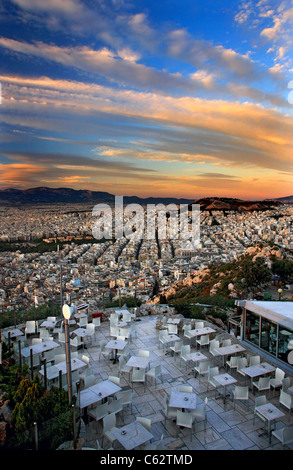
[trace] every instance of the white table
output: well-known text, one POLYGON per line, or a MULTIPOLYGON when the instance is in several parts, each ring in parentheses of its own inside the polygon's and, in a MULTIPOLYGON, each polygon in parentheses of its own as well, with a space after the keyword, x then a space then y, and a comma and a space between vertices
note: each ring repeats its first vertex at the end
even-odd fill
POLYGON ((51 340, 44 341, 40 343, 37 343, 33 345, 22 349, 21 354, 24 357, 30 357, 31 351, 30 353, 31 349, 33 355, 37 354, 40 354, 46 351, 56 348, 60 346, 59 344, 51 340))
POLYGON ((201 336, 208 334, 214 333, 217 331, 209 327, 204 327, 202 328, 188 330, 188 334, 192 337, 196 337, 201 336))
POLYGON ((270 363, 263 362, 263 363, 243 368, 243 369, 240 370, 247 375, 251 379, 250 382, 250 387, 252 390, 253 383, 253 379, 269 373, 271 373, 275 371, 275 367, 269 364, 270 363))
POLYGON ((57 321, 47 320, 46 320, 42 322, 40 326, 42 328, 46 328, 51 329, 55 327, 57 323, 57 321))
POLYGON ((72 335, 73 334, 80 337, 92 336, 95 333, 93 332, 95 331, 84 328, 82 328, 80 327, 73 331, 72 330, 72 335))
POLYGON ((167 333, 164 337, 167 343, 173 343, 177 341, 180 341, 181 339, 178 335, 174 334, 169 334, 167 333))
POLYGON ((195 393, 184 392, 176 390, 172 390, 170 395, 169 406, 172 407, 184 409, 193 410, 196 408, 197 397, 195 393))
POLYGON ((80 403, 79 405, 81 409, 98 402, 122 390, 120 386, 117 385, 109 380, 104 381, 99 383, 80 391, 80 403))
POLYGON ((223 367, 225 364, 225 356, 229 356, 244 352, 246 349, 241 345, 237 344, 233 344, 229 346, 227 346, 216 348, 215 347, 214 352, 223 357, 223 367))
POLYGON ((132 355, 128 361, 127 361, 126 365, 130 367, 145 369, 147 369, 150 361, 149 357, 133 356, 132 355))
POLYGON ((167 321, 168 324, 173 324, 178 325, 180 323, 181 319, 177 318, 169 318, 167 321))
POLYGON ((2 331, 2 335, 6 338, 8 339, 10 335, 11 340, 12 339, 15 339, 20 336, 22 336, 25 334, 22 331, 16 328, 15 329, 11 329, 2 331))
POLYGON ((226 392, 226 387, 233 384, 237 383, 237 380, 229 374, 227 373, 223 373, 225 374, 221 374, 214 377, 215 382, 219 384, 219 386, 223 387, 223 403, 225 404, 227 396, 228 396, 226 392))
POLYGON ((111 340, 106 344, 105 348, 115 350, 115 356, 113 362, 114 363, 116 363, 118 359, 118 350, 120 351, 124 349, 128 343, 126 341, 120 340, 113 340, 115 339, 111 340))
POLYGON ((138 446, 139 446, 150 440, 154 437, 140 422, 135 421, 122 427, 114 429, 112 433, 115 437, 126 450, 131 450, 138 446))
POLYGON ((197 364, 198 362, 203 361, 208 359, 207 356, 202 353, 198 351, 197 352, 193 352, 187 355, 188 359, 191 360, 197 364))
MULTIPOLYGON (((47 379, 49 380, 53 380, 59 377, 60 370, 62 374, 63 375, 67 374, 67 364, 65 360, 61 362, 47 368, 46 371, 47 379)), ((87 366, 87 364, 80 359, 78 358, 72 358, 71 361, 71 370, 72 372, 87 366)), ((40 376, 45 376, 44 371, 43 369, 39 371, 40 376)))
POLYGON ((266 432, 268 435, 269 441, 271 444, 271 426, 274 421, 286 415, 282 412, 282 411, 272 404, 270 403, 266 403, 266 404, 255 407, 255 411, 261 415, 267 422, 267 428, 266 432))

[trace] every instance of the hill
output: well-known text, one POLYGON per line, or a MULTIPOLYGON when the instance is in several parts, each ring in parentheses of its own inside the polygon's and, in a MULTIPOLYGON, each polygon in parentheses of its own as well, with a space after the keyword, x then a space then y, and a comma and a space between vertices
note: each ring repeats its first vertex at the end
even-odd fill
POLYGON ((237 211, 242 212, 257 211, 261 211, 270 210, 277 206, 283 205, 281 201, 274 200, 254 201, 244 200, 231 198, 207 197, 206 198, 196 199, 190 206, 191 209, 192 204, 199 204, 202 211, 237 211))
MULTIPOLYGON (((59 188, 37 187, 24 190, 11 188, 0 190, 0 204, 5 205, 24 205, 47 204, 87 203, 92 204, 104 203, 113 204, 115 203, 115 195, 107 192, 86 190, 76 190, 69 188, 59 188)), ((171 203, 180 204, 187 204, 191 202, 190 199, 162 198, 156 197, 158 198, 140 198, 136 196, 124 196, 123 200, 125 204, 135 203, 143 205, 148 204, 155 204, 162 203, 167 205, 171 203)))
POLYGON ((291 196, 283 197, 275 199, 267 200, 270 201, 274 201, 281 202, 283 204, 293 204, 293 195, 291 196))

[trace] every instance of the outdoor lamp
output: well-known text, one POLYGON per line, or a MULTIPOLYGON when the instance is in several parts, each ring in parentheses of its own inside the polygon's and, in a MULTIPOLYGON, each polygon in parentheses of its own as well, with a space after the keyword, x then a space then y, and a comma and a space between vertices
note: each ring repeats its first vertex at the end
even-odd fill
POLYGON ((71 402, 72 398, 72 384, 71 365, 70 348, 69 327, 69 320, 73 312, 73 309, 66 304, 64 304, 62 308, 62 311, 64 319, 65 340, 66 352, 66 356, 67 376, 68 392, 69 402, 71 402))

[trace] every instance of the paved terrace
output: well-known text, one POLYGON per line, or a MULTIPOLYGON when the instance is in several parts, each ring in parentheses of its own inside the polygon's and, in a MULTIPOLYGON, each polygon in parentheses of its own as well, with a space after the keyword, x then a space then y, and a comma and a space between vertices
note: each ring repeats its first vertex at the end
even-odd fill
MULTIPOLYGON (((158 377, 156 386, 148 379, 145 392, 143 384, 134 384, 132 413, 130 406, 125 407, 123 414, 117 415, 117 427, 135 421, 137 416, 147 417, 152 421, 151 431, 154 437, 152 443, 159 440, 163 433, 162 449, 169 450, 280 450, 284 447, 273 437, 270 445, 267 435, 259 435, 264 423, 258 418, 253 425, 254 398, 258 394, 249 393, 249 410, 245 401, 236 401, 236 408, 230 398, 223 404, 223 398, 215 398, 215 389, 211 387, 207 392, 207 378, 195 378, 193 372, 194 364, 190 361, 186 368, 185 362, 180 367, 180 359, 165 352, 159 342, 159 331, 156 327, 156 316, 140 317, 136 322, 136 334, 130 341, 130 354, 135 356, 139 349, 148 349, 150 353, 150 367, 161 364, 163 384, 158 377), (164 404, 164 392, 170 393, 172 389, 182 384, 190 384, 197 395, 197 403, 202 403, 208 396, 207 415, 207 425, 205 430, 203 421, 195 422, 191 441, 190 430, 186 428, 179 428, 173 418, 167 418, 165 425, 164 404)), ((95 376, 97 382, 107 379, 109 375, 119 375, 118 365, 103 357, 99 360, 99 342, 104 339, 110 339, 109 322, 105 320, 97 330, 92 343, 88 342, 85 352, 90 358, 90 365, 95 376)), ((102 421, 97 422, 91 421, 86 423, 82 422, 80 437, 84 438, 83 447, 97 448, 97 439, 102 443, 102 421)), ((285 416, 276 422, 276 429, 292 423, 293 417, 289 418, 289 413, 287 409, 279 405, 279 392, 275 392, 275 398, 272 392, 266 392, 268 400, 282 410, 285 416)), ((226 371, 221 365, 223 361, 211 357, 208 352, 208 348, 203 347, 202 352, 212 360, 212 365, 220 366, 220 373, 226 371)), ((133 388, 128 374, 121 374, 121 385, 122 389, 133 388)), ((250 383, 235 372, 231 372, 241 386, 250 383)), ((113 446, 105 437, 104 442, 104 450, 113 446)), ((113 449, 123 449, 119 442, 115 440, 113 449)), ((225 332, 224 337, 232 338, 232 344, 239 341, 225 332)), ((256 354, 247 349, 247 354, 256 354)), ((268 362, 267 357, 260 359, 268 362)), ((210 325, 220 333, 218 328, 210 325)), ((197 349, 193 345, 192 350, 197 349)))

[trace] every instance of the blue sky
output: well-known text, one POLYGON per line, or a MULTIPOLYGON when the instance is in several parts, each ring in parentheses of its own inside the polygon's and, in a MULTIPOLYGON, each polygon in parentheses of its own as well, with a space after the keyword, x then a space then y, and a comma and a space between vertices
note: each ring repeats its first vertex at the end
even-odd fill
POLYGON ((3 0, 0 4, 0 47, 2 100, 0 107, 0 187, 25 188, 43 186, 98 190, 124 195, 185 197, 220 196, 260 199, 291 195, 293 162, 292 141, 293 120, 292 105, 288 101, 288 85, 293 76, 292 32, 293 14, 293 1, 211 1, 171 0, 167 1, 87 0, 3 0))

